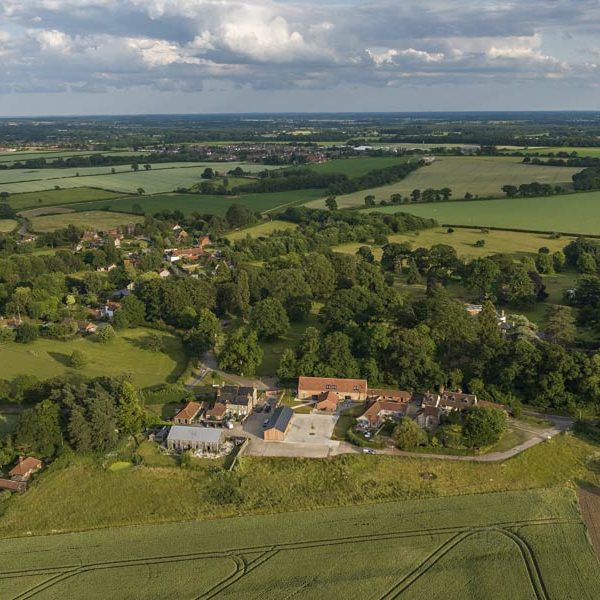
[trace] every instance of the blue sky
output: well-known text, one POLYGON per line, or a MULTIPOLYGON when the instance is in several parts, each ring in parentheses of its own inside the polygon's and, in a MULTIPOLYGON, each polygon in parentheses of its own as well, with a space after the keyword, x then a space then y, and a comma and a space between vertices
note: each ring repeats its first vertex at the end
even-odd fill
POLYGON ((342 0, 327 2, 311 0, 247 1, 213 0, 2 0, 0 7, 0 115, 179 113, 277 111, 360 111, 600 109, 600 0, 479 0, 342 0))

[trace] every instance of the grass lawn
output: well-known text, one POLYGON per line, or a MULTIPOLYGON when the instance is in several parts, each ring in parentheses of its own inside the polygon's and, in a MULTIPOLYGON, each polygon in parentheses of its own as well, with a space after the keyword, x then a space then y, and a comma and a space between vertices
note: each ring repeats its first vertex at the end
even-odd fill
POLYGON ((473 201, 461 201, 419 204, 409 204, 374 208, 369 210, 386 213, 405 212, 428 218, 435 218, 441 225, 446 224, 480 227, 499 227, 509 229, 523 229, 552 232, 554 231, 577 234, 599 235, 600 231, 600 192, 591 192, 536 198, 521 198, 473 201))
MULTIPOLYGON (((598 563, 587 537, 573 490, 553 489, 529 492, 488 494, 458 498, 420 500, 282 514, 106 530, 41 537, 28 537, 4 541, 5 557, 0 570, 0 594, 4 597, 35 595, 44 600, 71 598, 101 599, 208 598, 270 600, 282 598, 390 598, 399 596, 411 600, 442 597, 448 600, 530 600, 534 598, 596 598, 600 593, 598 563), (507 593, 507 576, 510 580, 510 597, 507 593)), ((136 478, 137 468, 105 474, 108 482, 136 478)), ((172 508, 179 517, 188 510, 185 500, 172 508)))
POLYGON ((281 231, 286 230, 292 230, 298 228, 297 224, 286 221, 271 220, 248 228, 240 229, 228 234, 224 236, 233 241, 245 239, 248 235, 253 238, 263 236, 267 236, 277 230, 281 231))
POLYGON ((143 459, 143 464, 147 467, 163 467, 172 468, 178 466, 178 461, 176 456, 163 453, 157 444, 146 440, 140 444, 137 450, 137 454, 143 459))
POLYGON ((331 438, 335 440, 346 441, 346 433, 351 426, 354 420, 365 412, 365 405, 361 404, 349 408, 343 411, 340 415, 334 427, 334 430, 331 438))
POLYGON ((75 349, 81 350, 88 357, 89 363, 80 373, 90 377, 106 375, 112 376, 131 372, 135 384, 140 387, 148 387, 163 383, 167 380, 175 380, 188 364, 180 339, 169 334, 161 333, 167 352, 163 353, 151 352, 143 348, 144 338, 154 332, 143 328, 120 331, 117 338, 108 344, 97 343, 92 336, 84 338, 79 337, 65 342, 45 339, 39 339, 30 344, 12 343, 0 346, 0 378, 11 379, 21 374, 34 375, 40 379, 47 379, 73 370, 69 366, 69 357, 75 349))
MULTIPOLYGON (((551 239, 549 234, 540 234, 506 231, 491 230, 487 233, 482 233, 480 229, 472 229, 456 228, 453 233, 448 233, 446 228, 438 227, 411 233, 388 235, 389 242, 410 242, 414 249, 422 247, 427 248, 437 244, 444 244, 454 247, 460 257, 471 259, 502 253, 514 254, 517 258, 526 255, 537 254, 540 247, 546 246, 553 252, 557 250, 562 250, 572 239, 565 236, 558 239, 551 239), (480 248, 474 245, 479 240, 485 240, 485 246, 480 248)), ((367 244, 351 243, 334 247, 333 251, 353 254, 362 246, 367 244)), ((373 247, 373 252, 377 259, 380 259, 382 252, 381 248, 373 247)))
POLYGON ((414 157, 353 157, 351 158, 330 160, 324 163, 312 165, 308 166, 311 170, 322 174, 327 174, 338 173, 346 175, 350 178, 358 177, 376 169, 380 169, 405 163, 411 160, 419 160, 414 157))
POLYGON ((76 213, 72 212, 35 217, 31 218, 32 230, 38 232, 48 232, 63 228, 71 224, 81 227, 99 229, 97 230, 110 229, 130 223, 137 223, 143 221, 143 217, 139 215, 126 214, 103 211, 88 211, 76 213))
POLYGON ((0 233, 9 233, 14 230, 17 226, 18 222, 12 219, 0 219, 0 233))
POLYGON ((269 212, 291 205, 302 204, 309 200, 323 196, 323 190, 292 190, 292 191, 257 194, 246 194, 239 196, 209 195, 193 194, 163 194, 139 196, 74 205, 70 205, 70 208, 83 211, 90 210, 108 209, 119 212, 132 212, 134 204, 140 205, 145 213, 151 215, 162 210, 179 210, 188 215, 194 212, 198 212, 202 214, 214 214, 224 216, 231 204, 239 204, 246 207, 255 212, 269 212))
POLYGON ((68 189, 50 190, 18 194, 12 194, 9 198, 9 203, 14 209, 18 211, 29 208, 41 208, 45 206, 63 205, 73 203, 77 203, 96 200, 106 200, 118 197, 122 197, 122 194, 99 189, 77 187, 68 189))
MULTIPOLYGON (((570 188, 573 174, 579 172, 582 168, 550 167, 523 164, 521 158, 505 157, 451 157, 441 156, 433 164, 423 167, 408 175, 404 180, 388 185, 340 196, 336 199, 339 207, 364 206, 364 196, 373 194, 377 200, 389 200, 392 194, 400 194, 407 196, 415 189, 424 190, 428 188, 439 189, 446 187, 451 188, 454 199, 462 199, 467 192, 482 198, 503 196, 502 187, 507 184, 519 185, 536 181, 555 185, 559 184, 570 188)), ((324 201, 312 202, 308 206, 324 207, 324 201)))

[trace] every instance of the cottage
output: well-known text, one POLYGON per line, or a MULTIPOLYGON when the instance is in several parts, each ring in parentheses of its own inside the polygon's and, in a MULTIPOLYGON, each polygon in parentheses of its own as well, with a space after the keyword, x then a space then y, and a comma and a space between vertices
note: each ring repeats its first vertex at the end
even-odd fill
POLYGON ((294 413, 290 407, 286 406, 279 406, 273 413, 263 433, 263 437, 265 441, 284 441, 290 429, 294 413))
POLYGON ((80 332, 88 334, 92 334, 96 332, 97 328, 97 325, 89 321, 86 321, 79 324, 79 328, 80 332))
POLYGON ((300 376, 298 384, 298 397, 301 399, 311 398, 316 401, 321 393, 331 391, 337 393, 341 400, 365 401, 367 397, 367 391, 368 385, 366 380, 362 379, 349 379, 327 378, 312 377, 300 376))
POLYGON ((220 402, 216 402, 213 407, 206 411, 205 416, 206 419, 212 421, 222 421, 224 418, 227 411, 226 405, 220 402))
POLYGON ((20 456, 17 465, 9 471, 9 475, 13 481, 27 481, 31 476, 34 473, 42 468, 42 463, 39 459, 32 457, 25 457, 20 456))
POLYGON ((217 395, 219 402, 224 404, 227 412, 237 416, 246 416, 250 414, 256 404, 258 397, 258 392, 256 388, 251 387, 225 386, 218 390, 217 395))
POLYGON ((403 390, 381 389, 374 388, 369 390, 369 398, 375 400, 391 401, 392 402, 408 403, 412 400, 413 396, 412 392, 403 390))
POLYGON ((421 403, 422 407, 429 406, 437 407, 446 412, 457 410, 464 410, 469 408, 478 404, 478 400, 476 395, 459 392, 450 392, 444 391, 439 394, 429 393, 425 394, 421 403))
POLYGON ((430 430, 435 428, 439 425, 442 409, 436 406, 426 406, 420 410, 416 417, 416 422, 421 428, 430 430))
POLYGON ((188 403, 174 416, 173 421, 174 423, 180 425, 188 425, 192 424, 194 420, 202 410, 203 406, 202 404, 193 401, 188 403))
POLYGON ((217 452, 222 448, 224 441, 224 430, 220 428, 196 426, 174 425, 171 429, 167 438, 167 447, 171 450, 184 451, 191 450, 195 451, 200 450, 204 452, 217 452))
POLYGON ((338 404, 340 400, 338 393, 331 390, 323 392, 317 397, 316 408, 318 411, 331 413, 336 411, 338 404))
POLYGON ((357 425, 364 429, 376 429, 383 425, 386 421, 397 421, 401 418, 406 415, 407 409, 407 403, 383 400, 376 400, 371 403, 363 414, 357 418, 357 425))

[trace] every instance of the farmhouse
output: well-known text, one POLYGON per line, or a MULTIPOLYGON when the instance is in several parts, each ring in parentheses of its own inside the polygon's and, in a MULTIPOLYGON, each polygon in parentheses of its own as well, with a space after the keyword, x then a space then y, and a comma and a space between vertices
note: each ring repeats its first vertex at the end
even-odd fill
POLYGON ((362 379, 348 379, 326 378, 310 377, 300 376, 298 384, 298 398, 303 399, 311 398, 314 400, 318 400, 319 395, 325 392, 333 391, 343 400, 364 401, 367 397, 367 391, 368 385, 366 380, 362 379))
POLYGON ((401 418, 406 415, 407 407, 406 403, 387 400, 378 400, 372 402, 363 414, 357 418, 357 425, 365 429, 375 429, 381 426, 387 421, 397 421, 401 418))
POLYGON ((250 414, 256 404, 258 396, 258 392, 256 388, 250 387, 224 386, 217 391, 217 401, 225 405, 226 411, 237 416, 246 416, 250 414))
POLYGON ((403 390, 385 389, 380 389, 374 388, 369 390, 368 395, 369 399, 405 403, 410 402, 413 398, 412 392, 403 390))
POLYGON ((337 408, 338 404, 340 400, 339 395, 335 391, 329 390, 318 395, 316 405, 316 410, 324 412, 335 412, 337 408))
POLYGON ((16 465, 8 472, 11 479, 15 481, 26 481, 30 478, 32 474, 36 472, 42 468, 42 463, 39 459, 32 457, 25 457, 20 456, 16 465))
POLYGON ((279 406, 272 415, 263 433, 263 437, 265 441, 284 441, 291 426, 293 415, 292 409, 287 406, 279 406))
POLYGON ((192 450, 198 450, 212 452, 218 452, 221 448, 224 442, 224 430, 220 428, 210 427, 194 426, 174 425, 171 429, 167 438, 167 447, 171 450, 183 451, 192 450))
POLYGON ((426 406, 420 410, 416 417, 416 421, 419 426, 424 429, 434 429, 439 425, 442 409, 436 406, 426 406))
POLYGON ((203 406, 202 404, 193 401, 188 403, 174 416, 173 421, 174 423, 180 425, 188 425, 192 424, 194 420, 202 410, 203 406))
POLYGON ((213 407, 206 411, 205 416, 206 420, 213 421, 222 421, 224 418, 227 411, 226 405, 220 402, 216 402, 213 407))
POLYGON ((427 393, 424 395, 421 403, 422 407, 430 406, 439 408, 446 412, 457 410, 464 410, 478 404, 477 395, 458 392, 448 392, 444 391, 439 394, 427 393))

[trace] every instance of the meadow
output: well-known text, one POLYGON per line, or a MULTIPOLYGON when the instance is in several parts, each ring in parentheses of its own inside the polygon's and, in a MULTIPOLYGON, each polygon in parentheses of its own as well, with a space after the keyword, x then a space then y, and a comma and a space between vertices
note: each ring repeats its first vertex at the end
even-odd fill
POLYGON ((55 151, 45 150, 35 151, 27 150, 29 151, 7 152, 0 152, 0 163, 9 164, 19 161, 23 161, 43 158, 50 161, 60 158, 65 158, 79 156, 91 156, 95 154, 100 154, 114 156, 140 156, 142 153, 138 151, 125 150, 111 151, 95 151, 83 150, 79 151, 67 150, 53 150, 55 151))
POLYGON ((151 215, 162 210, 178 210, 187 215, 196 212, 203 214, 213 214, 223 216, 232 204, 240 204, 255 212, 273 212, 290 205, 302 204, 312 199, 322 197, 323 190, 306 189, 308 190, 298 190, 257 194, 246 194, 238 196, 193 194, 168 194, 148 195, 69 205, 68 207, 78 211, 99 210, 107 209, 116 212, 132 212, 134 205, 139 205, 145 213, 151 215))
POLYGON ((165 347, 165 352, 152 352, 144 348, 144 339, 154 332, 143 328, 120 331, 116 339, 109 343, 104 344, 96 341, 93 336, 75 338, 68 341, 60 341, 41 338, 29 344, 10 343, 0 346, 0 378, 10 380, 19 375, 33 375, 42 380, 63 374, 76 372, 70 366, 69 357, 75 349, 82 351, 88 359, 88 363, 81 372, 90 377, 108 375, 131 374, 136 385, 142 387, 148 387, 170 381, 174 381, 187 366, 187 358, 179 338, 169 334, 161 334, 165 347))
MULTIPOLYGON (((599 564, 588 541, 573 490, 545 490, 399 502, 314 511, 137 527, 3 540, 4 559, 0 571, 0 595, 4 598, 39 598, 43 600, 84 597, 88 599, 221 598, 276 599, 286 597, 325 599, 340 595, 351 598, 444 598, 448 600, 494 600, 507 597, 507 576, 510 581, 510 597, 517 600, 582 598, 591 600, 600 594, 599 564)), ((116 481, 133 474, 131 468, 106 474, 116 481)))
POLYGON ((228 171, 239 166, 249 172, 256 172, 275 167, 251 163, 231 162, 221 162, 181 163, 155 163, 148 172, 141 166, 137 172, 131 170, 130 165, 55 169, 28 169, 0 170, 0 191, 15 193, 34 192, 53 189, 57 186, 61 188, 94 187, 122 193, 135 193, 140 186, 148 193, 160 193, 173 191, 178 187, 188 187, 202 181, 201 175, 204 169, 208 167, 218 171, 228 171), (113 167, 116 173, 110 172, 113 167))
POLYGON ((79 227, 93 229, 102 231, 114 228, 131 223, 143 222, 143 217, 138 215, 115 213, 104 211, 88 211, 86 212, 66 212, 41 216, 37 216, 30 219, 31 223, 31 230, 35 232, 49 232, 66 227, 71 224, 79 227))
POLYGON ((30 208, 38 208, 48 206, 53 206, 84 202, 96 200, 105 200, 122 197, 122 193, 116 193, 100 189, 88 188, 76 188, 53 190, 14 194, 9 197, 9 205, 18 211, 30 208))
POLYGON ((555 154, 561 152, 571 153, 576 152, 579 157, 600 157, 600 147, 541 147, 539 148, 529 148, 530 151, 535 153, 546 154, 551 152, 555 154))
POLYGON ((272 220, 247 228, 237 230, 225 235, 225 237, 232 241, 244 239, 248 236, 255 238, 269 235, 275 231, 279 231, 292 230, 297 228, 297 224, 285 221, 272 220))
POLYGON ((309 166, 311 170, 323 174, 339 173, 347 175, 350 178, 357 177, 376 169, 380 169, 404 163, 415 159, 411 157, 358 157, 357 158, 337 159, 332 160, 319 164, 314 164, 309 166))
POLYGON ((14 230, 17 226, 18 222, 12 219, 0 219, 0 233, 9 233, 14 230))
POLYGON ((434 218, 441 224, 460 225, 478 227, 498 227, 508 229, 525 229, 529 230, 594 235, 600 235, 600 191, 535 198, 508 198, 496 200, 464 201, 409 204, 373 208, 368 210, 387 213, 405 212, 428 218, 434 218))
MULTIPOLYGON (((428 188, 441 189, 445 187, 450 188, 454 199, 462 199, 467 192, 482 198, 505 196, 501 189, 506 184, 518 185, 535 181, 571 188, 572 175, 582 170, 577 168, 538 166, 523 164, 521 158, 505 157, 458 157, 438 156, 434 163, 411 173, 404 180, 388 185, 340 196, 336 198, 339 208, 360 206, 364 206, 365 195, 373 195, 377 201, 384 200, 389 201, 392 194, 401 194, 406 197, 415 189, 424 190, 428 188)), ((324 207, 324 200, 308 204, 314 207, 324 207)))

